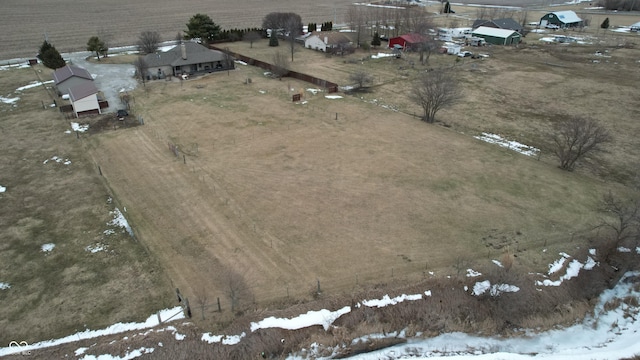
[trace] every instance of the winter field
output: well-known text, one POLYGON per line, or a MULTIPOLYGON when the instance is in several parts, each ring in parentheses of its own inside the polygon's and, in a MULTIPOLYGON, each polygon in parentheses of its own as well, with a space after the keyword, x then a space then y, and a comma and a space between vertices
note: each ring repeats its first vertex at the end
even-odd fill
MULTIPOLYGON (((256 350, 267 327, 279 350, 293 359, 322 357, 359 337, 405 339, 408 343, 361 359, 446 355, 512 359, 534 353, 580 357, 588 344, 577 341, 557 344, 550 340, 594 328, 605 353, 590 352, 590 358, 608 358, 607 340, 623 342, 636 329, 633 300, 601 310, 603 327, 587 318, 584 326, 536 337, 541 345, 462 336, 456 332, 472 329, 485 335, 500 330, 500 320, 471 323, 449 319, 436 331, 447 334, 422 343, 419 329, 388 324, 367 309, 399 309, 402 305, 480 298, 503 305, 527 297, 524 291, 556 291, 597 267, 601 259, 588 250, 607 233, 590 230, 603 219, 597 204, 607 190, 630 196, 639 155, 636 92, 638 55, 627 35, 569 34, 581 40, 570 45, 547 41, 550 34, 532 34, 520 49, 487 48, 485 60, 466 59, 454 65, 464 87, 464 100, 438 114, 439 125, 422 124, 415 116, 421 110, 408 100, 408 79, 426 67, 452 66, 455 58, 435 53, 424 68, 411 53, 401 60, 360 51, 344 59, 299 49, 292 67, 349 86, 348 73, 361 68, 376 74, 376 86, 368 92, 329 94, 302 82, 265 78, 263 71, 242 64, 234 71, 181 82, 152 82, 134 91, 133 113, 146 119, 144 127, 98 127, 99 117, 69 123, 52 107, 51 70, 8 65, 0 69, 0 126, 2 133, 0 172, 0 265, 0 323, 0 344, 23 341, 33 343, 145 319, 158 310, 175 306, 175 287, 190 298, 194 314, 191 325, 166 330, 160 335, 175 340, 174 350, 184 346, 237 346, 228 351, 256 350), (573 174, 558 170, 550 149, 550 134, 557 118, 572 113, 597 117, 613 131, 615 140, 604 153, 587 160, 573 174), (428 285, 430 280, 455 283, 455 296, 428 285), (351 328, 347 322, 364 315, 379 322, 351 328), (500 268, 505 259, 512 262, 513 283, 500 268), (608 331, 613 323, 620 327, 618 339, 608 331), (303 102, 291 103, 294 93, 303 94, 303 102), (223 312, 217 313, 216 298, 221 300, 223 312), (418 284, 419 289, 393 291, 418 284)), ((128 359, 153 353, 176 359, 159 349, 169 342, 104 344, 84 354, 96 341, 76 335, 82 344, 33 353, 44 358, 70 356, 89 359, 102 353, 128 359)), ((522 330, 553 327, 549 319, 568 325, 587 311, 586 301, 575 301, 570 312, 542 312, 522 323, 522 330)), ((261 41, 251 50, 246 43, 227 44, 232 50, 268 60, 274 51, 261 41)), ((635 245, 615 253, 636 256, 635 245)), ((630 347, 618 357, 631 356, 639 350, 630 347)), ((110 341, 123 337, 107 331, 110 341)))

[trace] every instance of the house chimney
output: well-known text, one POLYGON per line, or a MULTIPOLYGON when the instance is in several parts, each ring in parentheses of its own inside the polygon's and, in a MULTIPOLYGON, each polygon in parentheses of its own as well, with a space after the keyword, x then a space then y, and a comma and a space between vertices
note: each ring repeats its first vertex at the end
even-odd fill
POLYGON ((187 56, 186 47, 184 43, 182 43, 181 46, 181 51, 182 59, 185 60, 187 59, 187 56))

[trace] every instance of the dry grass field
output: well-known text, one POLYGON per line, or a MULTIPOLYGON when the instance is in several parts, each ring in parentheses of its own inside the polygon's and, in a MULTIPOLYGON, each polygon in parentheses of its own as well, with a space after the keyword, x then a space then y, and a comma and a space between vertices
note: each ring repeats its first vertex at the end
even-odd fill
POLYGON ((43 109, 42 102, 48 105, 53 101, 44 85, 20 91, 15 90, 39 79, 48 80, 52 71, 39 66, 33 69, 0 70, 0 94, 5 98, 20 98, 13 105, 0 101, 0 130, 2 137, 0 148, 0 185, 7 188, 0 196, 0 282, 9 284, 10 288, 0 290, 0 344, 5 347, 11 340, 33 342, 83 330, 86 325, 94 328, 125 320, 144 319, 159 308, 171 304, 171 290, 161 265, 138 242, 107 223, 114 219, 111 213, 117 205, 82 145, 72 133, 64 133, 71 128, 58 111, 52 108, 43 109), (45 244, 56 246, 48 251, 42 249, 45 244), (102 245, 104 251, 90 252, 102 245))
MULTIPOLYGON (((126 205, 141 238, 168 269, 169 275, 184 292, 210 300, 220 297, 228 309, 229 273, 240 274, 250 292, 243 301, 267 302, 307 298, 319 280, 325 293, 340 293, 381 283, 405 283, 422 278, 430 270, 442 275, 456 273, 452 266, 458 261, 483 262, 500 256, 507 248, 518 254, 518 267, 540 271, 549 263, 541 248, 559 250, 583 245, 583 233, 599 221, 595 210, 602 193, 632 178, 634 169, 627 165, 638 158, 633 110, 637 101, 630 90, 635 80, 626 72, 613 78, 614 72, 636 66, 627 48, 611 51, 620 64, 601 65, 595 78, 586 59, 596 48, 586 47, 566 51, 549 46, 514 49, 491 48, 491 58, 456 65, 465 89, 465 101, 441 113, 440 120, 452 128, 427 125, 408 115, 419 110, 407 100, 408 79, 422 67, 409 67, 409 60, 381 59, 352 64, 347 58, 330 57, 300 48, 292 67, 300 69, 310 65, 311 72, 346 85, 349 72, 360 66, 379 74, 380 82, 371 92, 332 100, 306 90, 309 84, 266 78, 260 69, 239 65, 237 70, 183 82, 156 82, 136 91, 134 111, 145 118, 145 127, 86 138, 110 185, 126 205), (605 154, 574 173, 560 171, 548 151, 550 126, 562 115, 573 113, 601 118, 608 126, 630 129, 615 132, 616 141, 605 154), (540 161, 471 138, 482 131, 495 132, 544 149, 540 161), (291 103, 290 94, 303 92, 305 104, 291 103), (168 148, 169 141, 184 150, 177 159, 168 148), (566 244, 576 235, 577 244, 566 244), (391 111, 380 104, 401 110, 391 111), (585 56, 583 65, 575 61, 585 56)), ((265 57, 272 51, 263 41, 250 50, 247 43, 227 44, 265 57)), ((431 66, 453 63, 453 56, 433 55, 431 66)))
MULTIPOLYGON (((324 294, 343 294, 368 288, 412 283, 434 272, 437 276, 456 275, 456 264, 483 265, 507 252, 516 255, 515 268, 542 272, 558 253, 588 246, 587 231, 599 221, 598 202, 605 191, 629 192, 638 164, 638 52, 632 43, 635 38, 620 35, 594 39, 592 45, 544 45, 531 33, 520 48, 487 47, 488 59, 455 62, 453 57, 435 53, 424 67, 412 53, 401 59, 362 60, 370 54, 360 51, 347 57, 332 57, 299 48, 291 68, 346 85, 350 73, 361 68, 376 75, 372 90, 332 99, 306 90, 313 86, 290 79, 277 80, 265 77, 261 69, 240 65, 231 73, 217 73, 183 82, 154 81, 134 92, 133 114, 144 117, 144 126, 75 135, 63 133, 69 126, 55 110, 41 108, 52 100, 43 86, 23 91, 17 106, 1 103, 2 155, 0 185, 8 187, 1 195, 0 281, 13 286, 0 292, 2 328, 0 342, 17 338, 33 341, 129 319, 144 317, 166 304, 176 286, 195 303, 207 303, 208 329, 222 322, 213 305, 219 297, 228 320, 232 292, 242 307, 262 308, 308 300, 319 284, 324 294), (589 159, 572 173, 559 170, 550 151, 550 135, 554 122, 568 113, 598 118, 613 132, 614 140, 605 153, 589 159), (439 113, 436 126, 420 122, 414 115, 421 110, 409 101, 410 81, 419 71, 440 66, 453 67, 464 88, 462 102, 439 113), (543 149, 539 160, 472 138, 485 130, 543 149), (138 241, 125 234, 104 235, 115 204, 125 211, 138 241), (104 242, 115 252, 87 253, 86 247, 104 242), (71 166, 45 161, 55 155, 71 159, 71 166), (304 93, 304 103, 290 102, 294 93, 304 93), (40 250, 45 243, 57 244, 49 254, 40 250), (170 151, 168 144, 178 145, 179 157, 170 151), (610 58, 595 57, 596 50, 606 52, 610 58)), ((50 79, 50 71, 39 67, 1 72, 0 97, 13 94, 16 88, 39 78, 50 79)), ((275 50, 262 41, 250 48, 246 42, 223 44, 232 50, 269 61, 275 50)), ((199 9, 181 3, 176 22, 182 24, 199 9)), ((69 31, 66 42, 85 44, 87 35, 69 31)), ((128 41, 147 28, 135 26, 120 41, 128 41)), ((82 120, 94 126, 97 118, 82 120)), ((167 27, 162 35, 178 32, 167 27)), ((36 49, 41 39, 28 46, 36 49)))

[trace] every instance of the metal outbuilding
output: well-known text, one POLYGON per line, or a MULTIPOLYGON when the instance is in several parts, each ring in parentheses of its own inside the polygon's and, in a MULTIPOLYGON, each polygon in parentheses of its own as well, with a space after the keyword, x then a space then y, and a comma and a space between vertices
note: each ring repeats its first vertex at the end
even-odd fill
POLYGON ((481 26, 476 29, 472 32, 472 36, 485 39, 487 44, 502 45, 514 45, 520 43, 521 39, 521 35, 517 31, 511 30, 493 28, 489 27, 485 27, 481 26))

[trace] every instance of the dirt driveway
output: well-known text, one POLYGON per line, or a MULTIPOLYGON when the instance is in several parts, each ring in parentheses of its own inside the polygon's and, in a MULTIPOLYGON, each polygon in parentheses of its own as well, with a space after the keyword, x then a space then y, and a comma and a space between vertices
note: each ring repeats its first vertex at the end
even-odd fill
POLYGON ((97 87, 104 95, 109 104, 109 108, 102 111, 115 112, 122 107, 119 97, 120 92, 127 91, 131 91, 135 89, 137 85, 137 80, 133 77, 135 73, 135 69, 133 65, 127 64, 103 64, 91 62, 85 59, 91 55, 88 51, 69 54, 69 59, 72 64, 86 69, 94 78, 95 83, 97 87))

